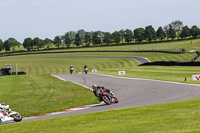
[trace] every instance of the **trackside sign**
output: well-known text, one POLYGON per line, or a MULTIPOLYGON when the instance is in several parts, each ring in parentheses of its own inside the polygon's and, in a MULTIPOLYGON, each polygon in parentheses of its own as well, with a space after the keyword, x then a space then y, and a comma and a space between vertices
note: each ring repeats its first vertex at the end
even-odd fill
POLYGON ((200 75, 192 75, 193 80, 200 80, 200 75))
POLYGON ((97 72, 97 69, 92 69, 92 72, 97 72))
POLYGON ((118 75, 125 75, 125 71, 118 71, 118 75))

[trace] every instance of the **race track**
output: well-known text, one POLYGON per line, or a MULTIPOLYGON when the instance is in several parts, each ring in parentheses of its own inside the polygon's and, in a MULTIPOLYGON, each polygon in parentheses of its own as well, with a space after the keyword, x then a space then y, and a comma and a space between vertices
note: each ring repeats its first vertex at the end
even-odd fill
POLYGON ((22 122, 42 119, 55 117, 67 115, 79 114, 95 112, 107 110, 126 108, 134 107, 139 106, 149 105, 167 102, 185 100, 200 97, 200 86, 198 85, 193 85, 169 82, 153 80, 143 79, 126 78, 110 76, 106 75, 94 74, 71 74, 73 75, 67 74, 63 74, 59 75, 53 75, 63 80, 68 81, 74 82, 87 87, 90 88, 94 84, 100 85, 110 89, 116 96, 119 100, 119 103, 115 104, 108 105, 102 104, 94 106, 88 108, 75 111, 66 112, 50 114, 37 117, 30 117, 24 118, 22 122))
POLYGON ((90 74, 66 74, 52 75, 54 76, 65 81, 70 81, 86 87, 91 88, 93 84, 96 84, 110 89, 116 96, 119 100, 119 103, 109 105, 101 104, 93 106, 83 109, 75 111, 67 111, 60 113, 56 113, 48 115, 43 115, 39 117, 28 117, 23 119, 22 122, 42 119, 55 117, 67 115, 79 114, 95 112, 107 110, 126 108, 134 107, 139 106, 149 105, 167 102, 184 100, 189 99, 200 97, 200 85, 193 85, 180 83, 160 81, 156 80, 141 79, 133 78, 127 78, 110 76, 106 75, 96 74, 88 73, 90 74))

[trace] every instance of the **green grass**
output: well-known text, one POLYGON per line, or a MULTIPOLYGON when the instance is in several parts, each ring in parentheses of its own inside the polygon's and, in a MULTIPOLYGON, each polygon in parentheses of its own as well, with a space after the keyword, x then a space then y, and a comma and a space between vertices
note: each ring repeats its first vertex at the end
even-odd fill
POLYGON ((0 79, 0 85, 1 83, 0 92, 0 101, 6 104, 9 104, 12 110, 14 110, 20 112, 24 117, 28 116, 32 116, 53 112, 64 110, 74 107, 92 104, 99 103, 99 101, 95 98, 93 94, 90 90, 78 85, 74 84, 70 82, 61 81, 61 80, 56 78, 49 75, 22 75, 20 76, 1 76, 0 79))
MULTIPOLYGON (((131 66, 135 65, 131 59, 112 59, 112 60, 108 58, 107 59, 101 58, 96 59, 94 58, 83 58, 79 57, 76 58, 68 57, 56 54, 57 55, 45 55, 35 56, 29 55, 23 56, 9 57, 1 58, 0 63, 0 68, 5 67, 5 64, 8 64, 9 67, 11 63, 14 68, 15 66, 16 62, 18 67, 18 71, 24 71, 28 74, 69 74, 69 69, 70 65, 73 65, 75 69, 74 68, 74 73, 83 72, 83 68, 85 64, 89 65, 90 70, 94 68, 98 69, 99 70, 107 68, 119 68, 125 66, 131 66), (61 58, 56 58, 59 57, 61 58)), ((15 67, 14 70, 12 71, 15 71, 15 67)))
POLYGON ((62 133, 66 132, 73 133, 89 133, 98 132, 121 133, 177 133, 196 132, 196 133, 200 132, 200 98, 196 99, 178 102, 174 102, 154 105, 137 107, 125 109, 121 109, 94 113, 66 116, 55 118, 34 121, 14 124, 2 125, 0 129, 0 133, 25 133, 27 132, 32 133, 36 132, 43 133, 62 133))
POLYGON ((156 80, 171 81, 184 83, 196 84, 200 84, 200 82, 192 80, 192 75, 200 74, 199 71, 199 67, 197 66, 190 67, 188 66, 151 66, 137 66, 133 68, 131 67, 127 67, 120 69, 121 68, 115 69, 105 69, 105 70, 98 72, 104 74, 118 76, 118 71, 122 71, 122 70, 126 71, 126 75, 123 75, 123 77, 137 78, 154 79, 156 80), (185 78, 185 76, 187 80, 185 83, 185 78))

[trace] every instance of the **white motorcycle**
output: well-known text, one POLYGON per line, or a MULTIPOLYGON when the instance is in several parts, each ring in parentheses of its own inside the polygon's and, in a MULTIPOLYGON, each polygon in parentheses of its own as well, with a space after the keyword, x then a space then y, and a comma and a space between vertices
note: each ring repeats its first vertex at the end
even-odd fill
POLYGON ((0 124, 2 124, 4 122, 9 121, 13 121, 18 122, 22 120, 22 116, 17 112, 15 111, 11 111, 11 109, 0 109, 0 124))

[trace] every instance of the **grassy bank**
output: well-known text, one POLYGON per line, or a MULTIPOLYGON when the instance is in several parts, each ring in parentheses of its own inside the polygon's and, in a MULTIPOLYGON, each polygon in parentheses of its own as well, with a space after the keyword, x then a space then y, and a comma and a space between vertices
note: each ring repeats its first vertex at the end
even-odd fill
POLYGON ((0 61, 0 67, 5 67, 5 64, 9 64, 7 65, 13 64, 13 68, 16 62, 18 65, 18 71, 23 71, 27 73, 32 75, 35 74, 69 74, 69 69, 70 65, 74 65, 74 73, 83 72, 83 68, 85 64, 89 65, 90 70, 94 68, 99 69, 97 70, 102 70, 106 68, 119 68, 129 66, 133 66, 136 64, 130 59, 112 59, 106 58, 108 59, 102 58, 97 58, 99 59, 91 58, 87 58, 75 57, 76 58, 69 57, 65 56, 67 55, 59 54, 54 55, 50 54, 52 55, 41 55, 31 56, 29 55, 25 56, 9 57, 2 58, 0 61))
POLYGON ((118 76, 118 71, 122 71, 122 70, 126 71, 126 75, 123 75, 124 77, 137 78, 153 79, 158 80, 169 81, 185 83, 196 84, 200 84, 200 82, 192 80, 192 75, 200 74, 199 67, 197 66, 190 67, 188 66, 137 66, 133 68, 129 67, 128 67, 121 69, 105 69, 105 70, 98 72, 104 74, 118 76), (185 76, 186 78, 186 83, 185 80, 185 76))
POLYGON ((12 110, 14 110, 20 112, 24 117, 28 116, 32 116, 47 113, 54 112, 64 110, 74 107, 92 104, 97 103, 99 102, 90 90, 78 85, 68 82, 62 81, 56 78, 49 75, 22 75, 20 76, 0 76, 0 85, 1 83, 0 92, 0 101, 6 104, 9 104, 12 110))
POLYGON ((200 111, 200 99, 198 98, 196 99, 178 102, 174 102, 154 105, 124 109, 114 110, 87 114, 67 116, 55 118, 41 120, 21 123, 5 125, 1 125, 0 132, 3 133, 24 133, 28 132, 31 133, 37 132, 42 133, 59 133, 63 132, 76 133, 87 133, 98 132, 121 133, 130 133, 134 132, 139 133, 173 133, 200 132, 200 117, 199 119, 200 111))

